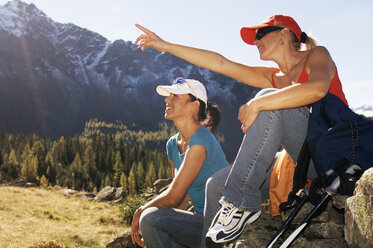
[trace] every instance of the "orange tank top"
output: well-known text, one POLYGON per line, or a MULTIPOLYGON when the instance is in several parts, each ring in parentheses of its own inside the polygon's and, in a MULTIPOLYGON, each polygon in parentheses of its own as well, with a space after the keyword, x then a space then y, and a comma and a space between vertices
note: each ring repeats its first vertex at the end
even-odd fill
MULTIPOLYGON (((336 95, 338 97, 348 106, 348 103, 346 98, 342 89, 342 85, 339 78, 338 73, 338 71, 336 71, 336 73, 334 77, 332 78, 329 90, 329 93, 336 95)), ((308 55, 304 64, 302 72, 297 81, 297 83, 301 83, 308 82, 309 78, 309 76, 305 70, 305 66, 308 60, 308 55)), ((277 69, 272 75, 272 85, 274 88, 278 88, 277 87, 274 82, 274 74, 278 73, 281 70, 277 69)))

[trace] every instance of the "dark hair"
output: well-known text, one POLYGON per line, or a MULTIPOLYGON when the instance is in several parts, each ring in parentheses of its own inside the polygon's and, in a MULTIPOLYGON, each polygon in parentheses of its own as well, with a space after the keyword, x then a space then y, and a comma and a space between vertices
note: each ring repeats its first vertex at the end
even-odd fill
POLYGON ((313 48, 317 46, 317 42, 316 41, 313 37, 309 36, 304 32, 301 33, 301 41, 299 41, 299 40, 293 31, 290 30, 291 32, 293 42, 297 50, 300 50, 301 48, 301 43, 304 43, 305 45, 305 49, 308 50, 313 48))
POLYGON ((220 110, 218 106, 208 101, 207 104, 207 110, 206 108, 206 104, 201 100, 190 94, 188 94, 190 97, 191 101, 199 100, 200 104, 200 105, 198 113, 198 120, 201 122, 205 121, 208 117, 209 118, 207 122, 203 124, 206 127, 212 132, 214 132, 217 128, 220 122, 221 118, 220 110))

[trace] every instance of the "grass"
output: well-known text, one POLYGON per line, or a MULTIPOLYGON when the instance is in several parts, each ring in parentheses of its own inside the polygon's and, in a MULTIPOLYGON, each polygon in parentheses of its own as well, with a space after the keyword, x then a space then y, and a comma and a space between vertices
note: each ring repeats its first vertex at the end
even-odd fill
POLYGON ((23 188, 7 186, 0 186, 0 248, 28 247, 43 241, 55 241, 64 246, 69 247, 88 247, 93 248, 104 247, 112 239, 129 227, 121 220, 120 215, 119 206, 116 204, 88 201, 77 197, 65 197, 60 190, 53 190, 38 188, 23 188))

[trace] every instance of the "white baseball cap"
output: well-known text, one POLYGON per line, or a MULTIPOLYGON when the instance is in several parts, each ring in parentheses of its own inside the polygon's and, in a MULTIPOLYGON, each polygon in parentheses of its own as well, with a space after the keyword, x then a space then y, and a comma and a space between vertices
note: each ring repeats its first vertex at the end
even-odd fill
POLYGON ((158 94, 164 96, 168 96, 171 94, 191 94, 198 99, 204 102, 207 109, 207 95, 206 90, 204 86, 200 81, 192 79, 185 79, 181 77, 179 77, 174 80, 172 85, 161 85, 157 86, 156 90, 158 94))

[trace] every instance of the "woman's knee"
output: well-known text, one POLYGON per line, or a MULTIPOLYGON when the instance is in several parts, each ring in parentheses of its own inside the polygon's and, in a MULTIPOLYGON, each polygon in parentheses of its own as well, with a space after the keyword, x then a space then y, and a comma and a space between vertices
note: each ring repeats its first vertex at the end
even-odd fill
POLYGON ((157 225, 157 220, 159 220, 158 208, 156 207, 151 207, 146 209, 145 209, 140 218, 140 229, 142 230, 145 228, 149 228, 149 227, 157 225))
POLYGON ((206 185, 206 192, 209 194, 213 193, 211 192, 216 192, 221 193, 221 192, 223 189, 231 167, 229 166, 222 169, 214 174, 207 180, 206 185))

